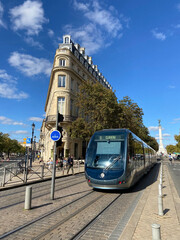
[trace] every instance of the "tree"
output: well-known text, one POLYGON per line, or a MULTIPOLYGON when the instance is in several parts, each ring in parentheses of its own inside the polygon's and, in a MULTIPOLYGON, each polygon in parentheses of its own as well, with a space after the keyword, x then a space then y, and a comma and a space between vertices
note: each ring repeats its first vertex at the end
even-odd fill
POLYGON ((138 136, 148 144, 156 150, 158 149, 158 144, 155 138, 150 137, 148 129, 144 126, 143 121, 143 110, 127 96, 118 102, 117 98, 115 94, 112 90, 104 88, 100 83, 93 83, 88 81, 83 83, 80 87, 79 92, 76 98, 76 104, 79 110, 79 115, 82 115, 74 121, 69 129, 70 136, 73 138, 80 138, 86 141, 88 141, 95 131, 103 129, 118 128, 126 128, 130 130, 138 136))
POLYGON ((114 92, 110 90, 105 88, 99 83, 86 82, 80 86, 80 90, 77 96, 76 100, 76 104, 79 109, 79 114, 83 116, 74 121, 70 130, 70 134, 72 138, 79 137, 83 137, 83 139, 89 140, 92 135, 95 131, 107 128, 117 128, 118 118, 114 117, 118 115, 118 104, 117 99, 114 92))
POLYGON ((174 139, 178 142, 177 143, 176 145, 167 145, 166 148, 167 152, 171 153, 176 152, 180 152, 180 134, 178 135, 174 135, 174 139))
POLYGON ((10 152, 11 153, 25 153, 25 148, 19 144, 17 140, 13 140, 9 138, 9 134, 3 134, 1 131, 0 136, 0 153, 4 153, 3 152, 7 154, 9 159, 10 152))
POLYGON ((177 147, 174 145, 168 145, 167 144, 166 149, 168 153, 172 153, 177 151, 177 147))

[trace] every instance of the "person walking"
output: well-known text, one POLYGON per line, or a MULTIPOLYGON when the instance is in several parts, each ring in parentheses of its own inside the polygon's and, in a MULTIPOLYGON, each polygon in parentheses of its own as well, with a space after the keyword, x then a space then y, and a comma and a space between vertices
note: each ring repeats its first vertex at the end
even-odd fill
POLYGON ((169 156, 170 166, 172 164, 172 160, 173 158, 170 152, 169 156))
POLYGON ((68 175, 70 168, 72 171, 73 176, 74 175, 73 164, 73 155, 72 157, 69 153, 68 162, 68 166, 67 173, 68 175))

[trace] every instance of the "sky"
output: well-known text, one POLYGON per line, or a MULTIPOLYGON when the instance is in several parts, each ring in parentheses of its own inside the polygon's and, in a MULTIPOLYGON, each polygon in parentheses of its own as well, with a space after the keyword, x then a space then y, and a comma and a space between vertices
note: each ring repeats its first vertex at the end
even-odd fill
POLYGON ((0 0, 0 132, 8 133, 12 139, 22 142, 24 138, 32 136, 32 123, 35 123, 35 137, 39 140, 40 129, 45 113, 44 109, 55 52, 64 34, 70 34, 73 42, 78 43, 86 49, 86 54, 92 56, 93 64, 98 66, 99 70, 111 85, 119 100, 128 95, 144 112, 143 120, 144 124, 149 130, 151 136, 158 138, 158 122, 160 118, 163 131, 163 145, 175 144, 174 135, 180 133, 180 110, 179 106, 180 100, 180 43, 180 0, 132 0, 24 0, 0 0))

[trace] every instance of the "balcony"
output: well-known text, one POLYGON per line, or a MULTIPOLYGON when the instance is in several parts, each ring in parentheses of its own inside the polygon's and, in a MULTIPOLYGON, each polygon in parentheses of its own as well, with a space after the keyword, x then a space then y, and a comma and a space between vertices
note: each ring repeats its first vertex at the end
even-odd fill
MULTIPOLYGON (((46 117, 45 123, 47 128, 53 128, 51 127, 55 126, 56 122, 56 115, 50 115, 46 117)), ((68 123, 69 121, 69 123, 76 120, 77 118, 77 117, 69 115, 64 115, 64 121, 62 121, 68 123)))

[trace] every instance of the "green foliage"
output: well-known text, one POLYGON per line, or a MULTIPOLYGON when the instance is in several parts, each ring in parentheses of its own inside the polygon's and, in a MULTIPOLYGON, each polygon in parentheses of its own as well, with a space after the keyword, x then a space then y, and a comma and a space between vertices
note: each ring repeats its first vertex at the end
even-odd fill
POLYGON ((73 138, 80 138, 86 141, 88 141, 95 131, 103 129, 118 128, 126 128, 130 130, 145 141, 148 144, 156 150, 158 150, 158 144, 155 138, 150 137, 148 129, 144 126, 143 121, 143 110, 127 96, 118 102, 117 98, 115 94, 112 90, 104 88, 100 83, 94 83, 90 82, 86 82, 80 86, 80 90, 76 98, 76 104, 79 110, 79 114, 81 117, 77 118, 72 124, 69 130, 70 136, 73 138))
POLYGON ((178 142, 177 143, 176 145, 167 145, 166 148, 167 152, 170 153, 176 152, 180 152, 180 135, 174 135, 174 139, 178 142))
POLYGON ((3 134, 1 131, 0 134, 0 153, 4 153, 3 152, 7 154, 9 158, 10 153, 23 153, 24 155, 25 151, 25 148, 19 144, 17 140, 14 140, 10 139, 8 134, 3 134))

